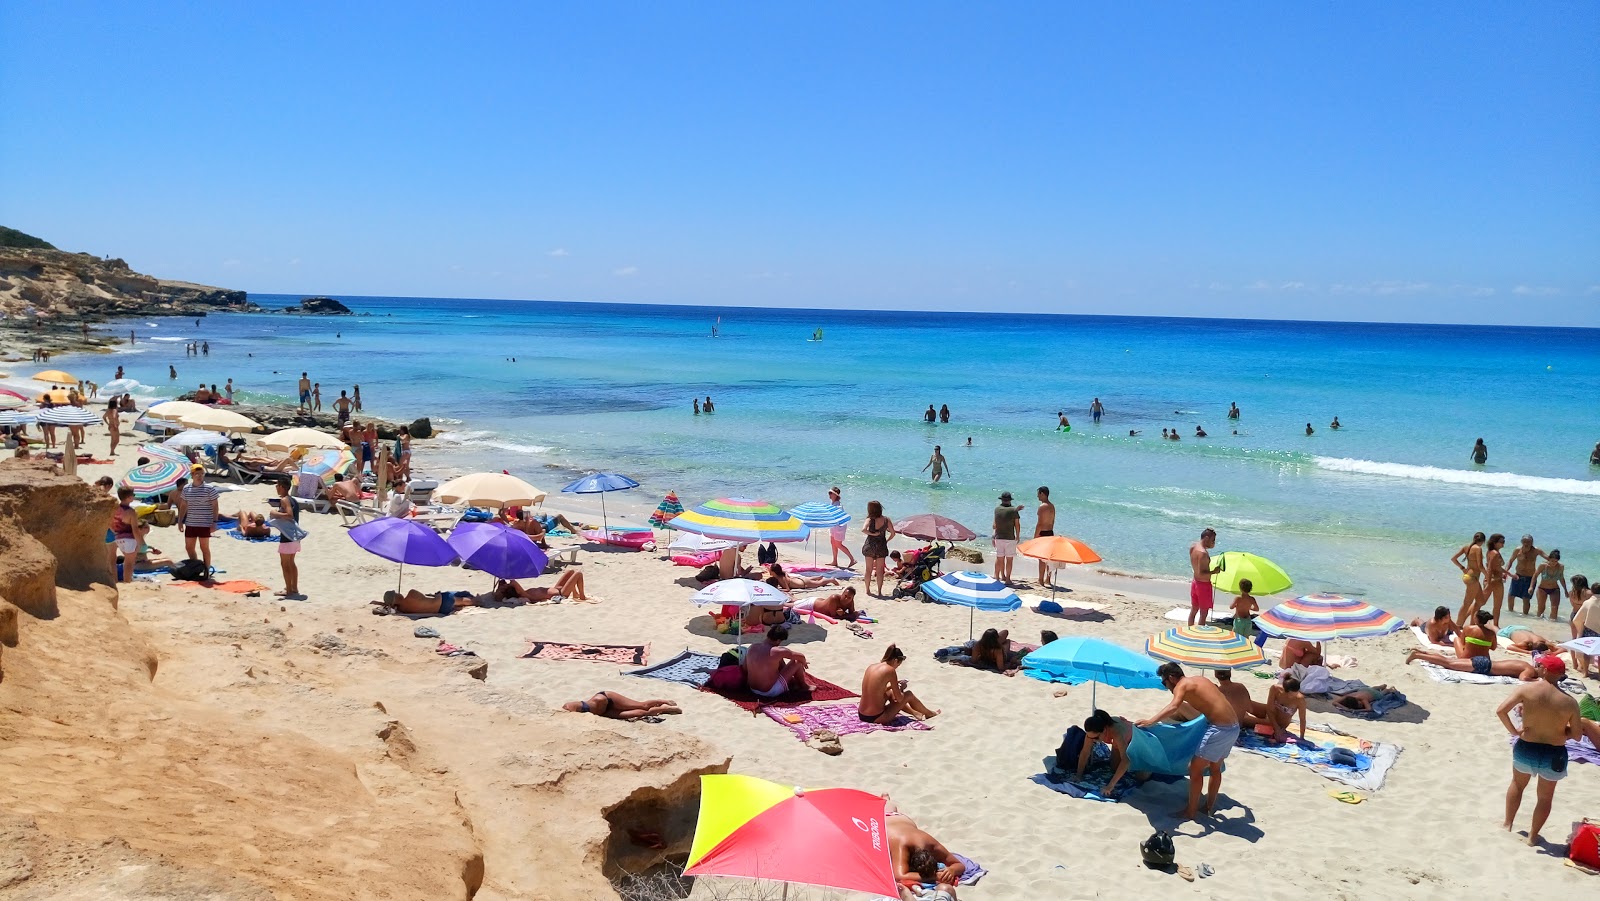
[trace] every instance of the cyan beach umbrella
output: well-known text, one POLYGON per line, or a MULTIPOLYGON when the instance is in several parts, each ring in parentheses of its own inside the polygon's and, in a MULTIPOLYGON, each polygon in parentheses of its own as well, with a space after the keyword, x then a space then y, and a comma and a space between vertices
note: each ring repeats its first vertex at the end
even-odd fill
POLYGON ((773 504, 763 500, 738 497, 716 499, 682 513, 671 522, 674 529, 748 544, 768 541, 787 542, 804 540, 810 528, 797 518, 773 504))
MULTIPOLYGON (((809 502, 790 508, 789 513, 802 522, 810 529, 829 529, 847 524, 852 518, 841 506, 825 502, 809 502)), ((818 551, 817 546, 813 544, 814 565, 818 551)))
POLYGON ((168 448, 178 449, 193 447, 212 447, 231 443, 231 438, 218 432, 198 429, 187 429, 165 440, 161 443, 168 448))
POLYGON ((189 471, 188 460, 181 461, 161 459, 134 468, 123 477, 120 484, 133 490, 137 497, 148 497, 167 493, 174 488, 179 479, 186 477, 189 471))
POLYGON ((500 579, 534 578, 542 574, 548 563, 548 557, 528 535, 499 523, 462 523, 452 531, 446 542, 459 556, 463 562, 500 579))
MULTIPOLYGON (((1042 681, 1078 684, 1089 681, 1093 686, 1102 683, 1117 687, 1140 689, 1163 687, 1151 658, 1106 641, 1080 636, 1074 636, 1056 640, 1027 655, 1022 662, 1022 670, 1025 675, 1042 681)), ((1092 687, 1091 704, 1097 694, 1092 687)))
POLYGON ((969 641, 973 634, 976 611, 980 609, 987 611, 1007 612, 1019 609, 1022 605, 1021 599, 1005 584, 984 573, 968 571, 961 571, 943 575, 924 583, 920 589, 929 600, 941 603, 968 606, 972 611, 969 617, 969 641))
POLYGON ((605 494, 612 491, 628 490, 639 487, 639 482, 620 474, 609 472, 600 472, 587 475, 569 484, 562 489, 562 493, 589 494, 600 493, 602 501, 603 534, 609 535, 609 529, 605 506, 605 494))
POLYGON ((458 558, 456 550, 428 526, 414 519, 385 517, 361 524, 351 529, 348 534, 357 545, 368 552, 401 564, 397 578, 397 592, 403 575, 403 566, 407 564, 436 567, 447 565, 458 558))

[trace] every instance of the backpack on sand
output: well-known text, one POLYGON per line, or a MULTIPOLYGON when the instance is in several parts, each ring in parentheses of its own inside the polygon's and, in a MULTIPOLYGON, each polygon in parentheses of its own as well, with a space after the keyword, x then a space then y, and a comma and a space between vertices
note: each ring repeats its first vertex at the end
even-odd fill
POLYGON ((174 580, 183 581, 204 581, 208 575, 205 564, 199 559, 186 559, 171 566, 170 572, 174 580))

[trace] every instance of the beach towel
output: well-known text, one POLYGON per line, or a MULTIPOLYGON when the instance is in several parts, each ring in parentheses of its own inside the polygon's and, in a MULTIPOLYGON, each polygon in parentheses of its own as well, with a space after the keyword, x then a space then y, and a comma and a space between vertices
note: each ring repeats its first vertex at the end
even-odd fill
POLYGON ((645 668, 625 671, 623 675, 628 675, 658 679, 699 688, 706 685, 711 675, 718 668, 720 659, 718 655, 697 653, 686 649, 671 659, 645 668))
MULTIPOLYGON (((963 867, 963 873, 958 881, 958 885, 972 885, 978 882, 988 871, 971 859, 961 854, 954 852, 950 852, 963 867)), ((908 885, 919 900, 927 899, 931 901, 939 896, 937 883, 923 883, 913 888, 908 885)), ((941 862, 937 868, 942 871, 947 867, 941 862)))
POLYGON ((812 734, 821 730, 829 730, 840 736, 878 731, 926 731, 932 728, 928 725, 903 714, 887 724, 861 722, 858 712, 858 705, 854 703, 833 703, 781 708, 767 708, 762 711, 770 718, 789 729, 802 742, 809 740, 812 734))
POLYGON ((758 698, 746 686, 733 690, 713 690, 709 685, 702 688, 703 691, 721 695, 752 714, 765 707, 794 707, 813 702, 836 701, 859 697, 855 693, 812 675, 807 675, 808 685, 802 689, 794 689, 776 699, 758 698))
POLYGON ((785 570, 790 573, 819 576, 825 578, 834 578, 842 581, 855 578, 859 575, 853 571, 824 565, 786 565, 785 570))
POLYGON ((273 537, 253 537, 244 535, 238 528, 232 528, 223 533, 232 538, 249 542, 258 543, 278 543, 278 539, 273 537))
POLYGON ((197 588, 208 588, 236 594, 243 594, 267 590, 268 586, 249 580, 228 580, 226 581, 174 581, 170 583, 174 587, 197 588))
POLYGON ((1375 792, 1382 788, 1388 772, 1394 765, 1402 748, 1396 744, 1368 741, 1321 723, 1309 723, 1306 732, 1306 745, 1294 740, 1273 746, 1262 736, 1252 731, 1243 732, 1238 741, 1239 750, 1308 768, 1329 779, 1364 791, 1375 792), (1333 749, 1344 749, 1355 754, 1356 764, 1352 766, 1334 763, 1329 755, 1333 749))
MULTIPOLYGON (((1481 675, 1474 673, 1454 671, 1425 662, 1418 662, 1435 682, 1482 685, 1499 684, 1513 685, 1520 684, 1522 680, 1512 676, 1481 675)), ((1565 692, 1577 694, 1581 693, 1585 690, 1583 682, 1568 678, 1561 681, 1558 686, 1565 692)))
POLYGON ((1135 727, 1128 747, 1129 769, 1113 788, 1109 798, 1098 794, 1114 772, 1110 746, 1098 743, 1091 748, 1089 761, 1082 779, 1076 777, 1077 754, 1086 738, 1080 726, 1070 727, 1055 755, 1045 759, 1047 772, 1033 776, 1032 781, 1058 792, 1075 797, 1106 801, 1118 801, 1140 783, 1132 774, 1146 771, 1155 781, 1174 782, 1183 778, 1209 724, 1203 716, 1183 723, 1164 723, 1151 727, 1135 727), (1071 759, 1062 759, 1063 753, 1071 759))
POLYGON ((531 648, 519 657, 552 660, 587 660, 637 666, 647 664, 649 645, 599 645, 579 643, 549 642, 528 639, 531 648))
POLYGON ((1411 626, 1410 631, 1423 649, 1446 656, 1455 656, 1454 646, 1434 643, 1428 640, 1425 630, 1418 626, 1411 626))

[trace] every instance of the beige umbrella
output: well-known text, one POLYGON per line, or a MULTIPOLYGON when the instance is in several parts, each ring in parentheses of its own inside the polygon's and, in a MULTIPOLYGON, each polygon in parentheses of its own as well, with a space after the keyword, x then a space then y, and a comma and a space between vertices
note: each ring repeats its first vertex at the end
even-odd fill
POLYGON ((507 474, 486 472, 466 475, 442 484, 434 493, 439 501, 449 504, 465 503, 469 505, 496 508, 537 504, 544 500, 545 492, 516 477, 507 474))
POLYGON ((310 428, 297 427, 279 430, 261 438, 259 444, 268 450, 290 450, 296 447, 337 449, 346 447, 347 443, 334 435, 310 428))
POLYGON ((223 432, 249 431, 259 427, 259 423, 247 417, 226 409, 205 407, 201 405, 204 409, 199 412, 194 412, 183 415, 179 421, 188 428, 207 429, 223 432))
POLYGON ((147 414, 150 418, 179 422, 187 415, 211 410, 210 406, 189 401, 167 401, 149 407, 147 414))
POLYGON ((70 384, 75 385, 79 380, 76 376, 61 370, 47 370, 34 374, 31 378, 37 381, 59 384, 70 384))

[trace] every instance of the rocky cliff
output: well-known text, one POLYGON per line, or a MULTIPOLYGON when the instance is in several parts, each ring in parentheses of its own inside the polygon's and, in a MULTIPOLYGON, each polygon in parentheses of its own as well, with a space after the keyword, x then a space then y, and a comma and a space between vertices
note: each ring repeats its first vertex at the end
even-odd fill
POLYGON ((0 312, 9 316, 26 315, 30 310, 51 318, 99 319, 123 315, 195 315, 214 310, 252 311, 258 308, 249 302, 245 292, 158 278, 133 271, 124 260, 34 247, 0 246, 0 312))

